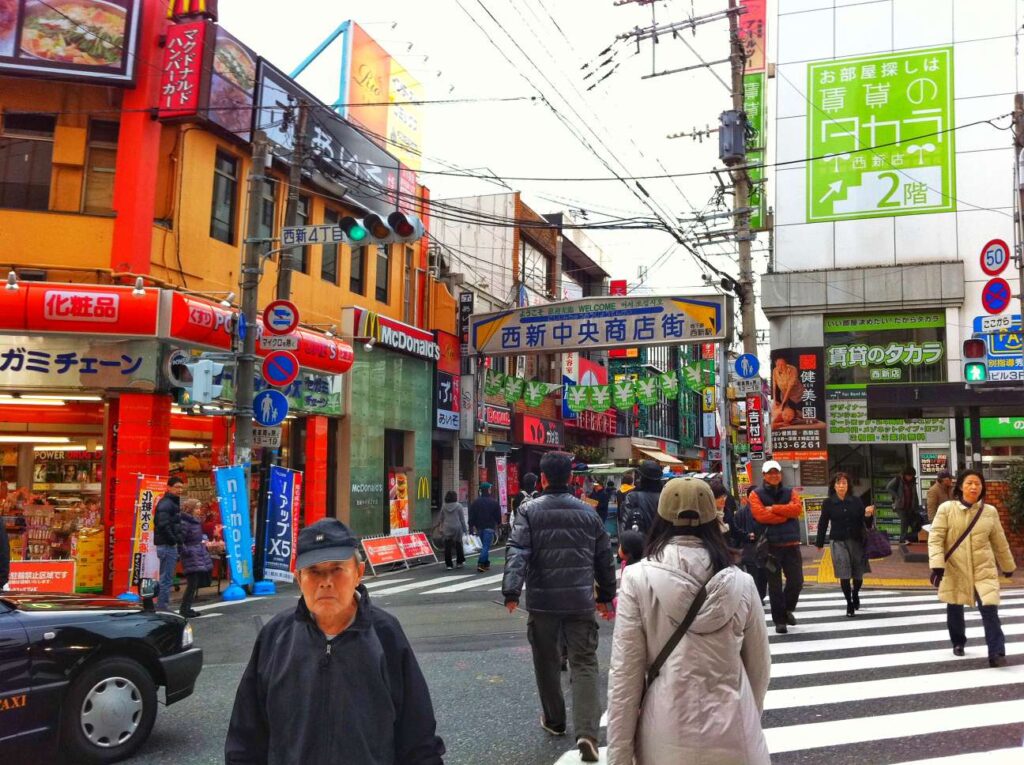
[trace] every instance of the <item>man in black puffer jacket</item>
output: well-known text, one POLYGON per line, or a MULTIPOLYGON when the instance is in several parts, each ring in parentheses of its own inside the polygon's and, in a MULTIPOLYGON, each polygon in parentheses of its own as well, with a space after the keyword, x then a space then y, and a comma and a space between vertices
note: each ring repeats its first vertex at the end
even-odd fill
POLYGON ((535 673, 543 710, 542 727, 553 735, 565 735, 566 714, 560 679, 559 631, 564 631, 568 647, 573 697, 574 729, 583 762, 596 762, 601 708, 598 685, 598 630, 594 608, 605 618, 612 618, 616 581, 609 537, 598 515, 588 505, 574 498, 568 486, 572 468, 572 455, 553 451, 541 459, 543 495, 521 505, 511 537, 502 590, 509 613, 516 612, 524 584, 527 588, 528 636, 532 649, 535 673))
POLYGON ((662 470, 658 463, 652 460, 643 460, 638 469, 639 485, 627 494, 621 506, 619 519, 620 523, 620 530, 635 530, 646 536, 657 514, 661 491, 663 486, 662 477, 662 470))

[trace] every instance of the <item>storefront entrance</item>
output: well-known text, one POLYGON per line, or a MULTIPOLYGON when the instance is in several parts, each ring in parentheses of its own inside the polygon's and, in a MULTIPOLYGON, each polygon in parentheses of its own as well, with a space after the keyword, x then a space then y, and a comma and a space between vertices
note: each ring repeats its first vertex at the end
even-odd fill
POLYGON ((890 493, 886 490, 886 486, 893 477, 902 473, 906 466, 913 464, 911 444, 868 444, 859 446, 839 445, 830 447, 829 476, 841 470, 850 476, 854 494, 862 498, 866 504, 874 503, 878 527, 893 536, 898 536, 900 529, 899 518, 894 509, 890 493))

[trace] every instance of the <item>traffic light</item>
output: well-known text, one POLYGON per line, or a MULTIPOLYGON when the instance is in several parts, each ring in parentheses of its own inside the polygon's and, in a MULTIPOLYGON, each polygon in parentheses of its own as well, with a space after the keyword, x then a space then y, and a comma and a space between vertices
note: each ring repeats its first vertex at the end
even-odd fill
POLYGON ((208 404, 214 402, 221 394, 223 385, 214 382, 218 379, 222 379, 224 364, 207 359, 202 359, 189 364, 192 375, 192 384, 190 392, 191 403, 198 404, 208 404))
POLYGON ((394 241, 403 242, 409 242, 418 240, 424 235, 424 227, 421 221, 417 216, 396 211, 392 213, 388 216, 388 225, 393 231, 395 236, 394 241))
POLYGON ((367 230, 359 220, 351 216, 347 216, 338 221, 344 235, 350 243, 358 245, 364 243, 367 238, 368 234, 367 230))
POLYGON ((987 381, 987 369, 985 361, 987 354, 986 342, 981 338, 972 338, 964 341, 962 349, 963 378, 965 383, 969 385, 987 381))
POLYGON ((368 233, 370 241, 376 244, 385 244, 393 241, 393 232, 386 222, 378 214, 371 214, 363 218, 362 224, 364 228, 368 233))

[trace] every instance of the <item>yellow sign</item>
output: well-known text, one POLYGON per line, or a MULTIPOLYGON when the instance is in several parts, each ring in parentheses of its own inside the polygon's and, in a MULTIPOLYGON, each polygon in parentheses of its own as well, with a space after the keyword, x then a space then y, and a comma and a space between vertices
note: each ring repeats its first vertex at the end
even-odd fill
POLYGON ((426 499, 430 498, 430 482, 429 478, 425 476, 421 476, 418 480, 417 487, 417 499, 426 499))
POLYGON ((703 390, 703 413, 712 413, 716 411, 716 406, 717 400, 715 387, 711 386, 706 386, 703 390))

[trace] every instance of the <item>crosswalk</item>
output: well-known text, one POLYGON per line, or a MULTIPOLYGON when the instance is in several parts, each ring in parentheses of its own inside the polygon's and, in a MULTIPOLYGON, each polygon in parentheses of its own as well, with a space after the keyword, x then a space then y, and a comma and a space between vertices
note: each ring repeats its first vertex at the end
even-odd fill
MULTIPOLYGON (((966 612, 968 643, 965 657, 953 657, 945 624, 945 605, 937 601, 934 592, 876 591, 861 593, 862 607, 855 618, 847 618, 841 592, 829 591, 804 594, 796 614, 799 623, 784 635, 769 634, 773 664, 762 724, 774 765, 826 763, 830 765, 1022 765, 1024 761, 1024 660, 1024 591, 1004 591, 1000 610, 1009 661, 1007 668, 989 668, 979 613, 971 608, 966 612)), ((582 761, 575 749, 558 758, 555 765, 573 765, 582 761)))
POLYGON ((466 573, 457 573, 449 572, 424 578, 408 577, 387 577, 371 580, 364 580, 364 584, 372 597, 378 600, 389 596, 410 593, 416 595, 443 595, 476 591, 491 593, 500 591, 503 574, 498 566, 498 572, 493 574, 479 574, 470 569, 459 570, 466 573))

